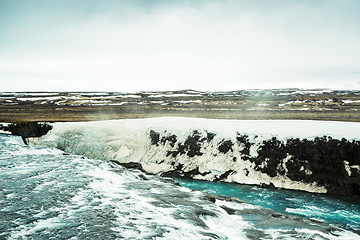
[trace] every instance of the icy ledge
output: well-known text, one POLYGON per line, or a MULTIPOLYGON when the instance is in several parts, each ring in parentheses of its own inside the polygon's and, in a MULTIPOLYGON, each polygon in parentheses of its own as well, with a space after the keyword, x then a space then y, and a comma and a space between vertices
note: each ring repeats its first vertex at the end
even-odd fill
POLYGON ((61 149, 70 153, 79 154, 92 158, 108 160, 115 160, 119 163, 137 167, 149 173, 165 176, 173 176, 215 181, 219 181, 259 185, 299 190, 318 193, 326 193, 349 196, 360 196, 360 123, 317 121, 251 120, 221 120, 163 117, 165 118, 113 120, 109 121, 60 123, 52 123, 53 129, 43 136, 37 138, 27 137, 28 144, 40 144, 61 149))

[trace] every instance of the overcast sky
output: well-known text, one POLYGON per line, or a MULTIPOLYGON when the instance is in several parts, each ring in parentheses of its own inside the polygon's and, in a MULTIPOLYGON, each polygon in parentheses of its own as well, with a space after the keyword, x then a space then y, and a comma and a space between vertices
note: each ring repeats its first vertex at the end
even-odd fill
POLYGON ((193 89, 200 90, 234 90, 254 88, 315 88, 360 89, 360 0, 197 0, 127 0, 0 0, 0 91, 124 91, 193 89))

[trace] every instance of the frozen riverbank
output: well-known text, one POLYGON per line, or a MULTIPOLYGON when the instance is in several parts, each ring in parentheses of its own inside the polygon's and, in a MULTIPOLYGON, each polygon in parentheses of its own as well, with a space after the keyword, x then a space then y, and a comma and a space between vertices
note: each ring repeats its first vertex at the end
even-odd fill
POLYGON ((53 129, 43 137, 37 138, 28 138, 29 144, 39 144, 58 148, 71 153, 79 154, 98 159, 113 160, 140 168, 146 172, 166 176, 173 176, 215 181, 262 185, 281 188, 301 190, 310 192, 335 194, 349 196, 359 196, 360 159, 358 133, 360 129, 360 123, 308 121, 263 121, 219 120, 180 118, 156 118, 152 119, 134 119, 93 122, 63 123, 52 123, 53 129))

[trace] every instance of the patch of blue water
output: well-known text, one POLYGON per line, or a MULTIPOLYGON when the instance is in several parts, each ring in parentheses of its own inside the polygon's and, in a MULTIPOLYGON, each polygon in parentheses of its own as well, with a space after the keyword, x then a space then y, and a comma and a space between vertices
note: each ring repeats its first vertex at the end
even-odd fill
POLYGON ((360 202, 353 200, 337 198, 330 196, 319 194, 315 194, 298 191, 271 189, 262 188, 255 186, 215 182, 210 182, 185 179, 176 179, 176 181, 180 183, 181 186, 196 190, 201 190, 213 194, 239 198, 245 202, 274 210, 278 212, 296 215, 307 218, 316 220, 327 223, 352 231, 359 233, 360 231, 360 202))
POLYGON ((358 235, 300 219, 282 218, 273 217, 273 213, 251 205, 233 202, 218 201, 215 205, 201 192, 175 186, 172 181, 134 171, 130 172, 111 163, 87 159, 80 156, 69 155, 55 149, 24 145, 21 138, 0 135, 0 239, 192 239, 243 239, 247 237, 253 239, 359 239, 358 235), (225 209, 236 210, 237 215, 227 214, 225 209), (249 215, 251 219, 244 218, 249 215))
MULTIPOLYGON (((180 188, 171 181, 153 176, 147 176, 137 171, 129 171, 111 163, 83 158, 82 156, 69 155, 55 149, 24 145, 21 138, 0 134, 0 239, 142 239, 227 239, 231 236, 235 239, 244 234, 245 230, 251 231, 252 227, 240 217, 232 216, 225 214, 223 209, 207 200, 200 192, 195 193, 186 188, 180 188)), ((344 231, 328 231, 320 226, 302 226, 306 229, 312 229, 312 233, 305 233, 298 231, 281 232, 282 236, 310 236, 324 233, 329 237, 335 234, 348 234, 344 231)), ((258 235, 267 234, 256 229, 258 235)))

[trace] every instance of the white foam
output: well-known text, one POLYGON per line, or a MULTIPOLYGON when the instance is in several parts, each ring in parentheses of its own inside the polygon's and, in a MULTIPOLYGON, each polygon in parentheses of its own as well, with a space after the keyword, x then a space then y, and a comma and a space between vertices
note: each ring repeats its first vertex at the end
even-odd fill
POLYGON ((38 232, 44 231, 48 229, 60 229, 66 224, 65 220, 58 217, 53 217, 55 218, 51 218, 40 220, 39 220, 32 225, 21 226, 16 229, 13 230, 10 235, 8 239, 26 239, 33 234, 37 233, 38 232))
MULTIPOLYGON (((108 165, 103 164, 98 168, 94 168, 86 173, 96 179, 88 186, 101 195, 100 201, 102 202, 101 206, 111 206, 115 207, 114 212, 117 218, 116 225, 111 230, 121 233, 124 238, 146 238, 154 234, 154 230, 152 226, 161 226, 167 229, 166 233, 160 239, 203 239, 204 237, 201 233, 204 229, 181 217, 173 217, 179 208, 184 209, 179 212, 185 211, 186 206, 171 204, 173 207, 158 207, 150 202, 157 202, 153 197, 140 189, 133 188, 129 189, 126 184, 137 181, 133 174, 119 174, 109 171, 108 165), (127 229, 123 227, 128 223, 135 226, 127 229), (126 215, 123 211, 127 211, 126 215)), ((223 221, 220 225, 219 219, 215 218, 211 219, 204 219, 204 221, 212 233, 228 232, 233 226, 228 226, 226 230, 218 231, 223 224, 223 221)), ((236 222, 238 226, 242 225, 247 226, 240 216, 230 219, 227 214, 221 219, 230 223, 236 222)), ((164 185, 163 187, 149 189, 149 192, 156 194, 158 193, 167 195, 164 185)), ((211 206, 201 206, 208 207, 215 212, 221 212, 223 209, 211 206)), ((172 186, 170 191, 182 191, 186 189, 172 186)), ((74 197, 74 201, 81 201, 81 199, 74 197)), ((233 235, 239 233, 239 231, 232 231, 233 235)), ((189 191, 187 188, 185 192, 189 191)))
POLYGON ((229 215, 225 213, 223 213, 217 217, 205 216, 201 217, 206 224, 208 226, 222 239, 237 239, 241 236, 245 239, 247 239, 244 230, 253 228, 250 224, 244 221, 241 216, 237 215, 229 215), (233 226, 235 225, 236 227, 233 226))

